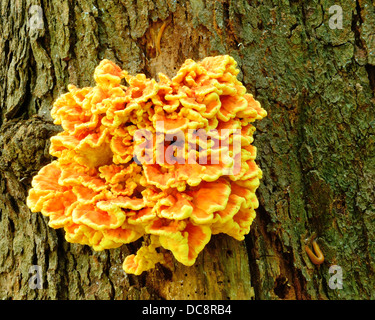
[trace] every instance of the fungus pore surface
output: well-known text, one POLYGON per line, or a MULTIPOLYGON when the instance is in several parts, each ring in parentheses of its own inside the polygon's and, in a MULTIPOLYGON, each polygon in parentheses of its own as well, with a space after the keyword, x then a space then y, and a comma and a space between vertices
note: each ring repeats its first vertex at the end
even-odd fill
POLYGON ((209 241, 212 234, 225 233, 240 241, 249 231, 258 203, 255 193, 263 173, 255 162, 256 148, 252 145, 255 128, 252 123, 266 116, 266 112, 237 78, 238 71, 235 60, 227 55, 208 57, 198 63, 188 58, 172 80, 160 72, 158 82, 141 74, 131 76, 110 60, 102 60, 95 70, 94 77, 97 86, 81 88, 69 85, 68 91, 55 101, 51 113, 55 124, 62 126, 63 131, 51 138, 50 154, 56 159, 41 169, 33 179, 26 203, 32 212, 40 212, 49 218, 49 226, 53 228, 64 228, 66 241, 90 246, 97 250, 115 248, 144 237, 143 245, 136 254, 127 256, 122 266, 126 272, 138 275, 154 267, 156 263, 171 264, 170 251, 176 260, 187 266, 193 265, 198 255, 209 241))

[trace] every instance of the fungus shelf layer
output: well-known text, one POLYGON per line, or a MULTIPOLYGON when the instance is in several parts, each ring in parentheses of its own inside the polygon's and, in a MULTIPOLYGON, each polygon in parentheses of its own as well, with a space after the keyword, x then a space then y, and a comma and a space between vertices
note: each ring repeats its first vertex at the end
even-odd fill
POLYGON ((61 125, 64 131, 51 138, 50 154, 56 157, 54 161, 41 169, 33 179, 27 200, 27 204, 31 210, 49 217, 49 226, 53 228, 64 228, 66 241, 92 246, 96 250, 115 248, 134 241, 145 235, 150 235, 149 245, 141 248, 137 253, 126 258, 123 265, 125 272, 139 274, 154 267, 156 263, 170 263, 169 250, 178 261, 185 265, 192 265, 209 240, 212 234, 225 233, 241 241, 249 231, 258 203, 255 193, 263 173, 255 162, 256 148, 252 145, 255 128, 253 122, 267 116, 266 112, 237 78, 238 71, 235 60, 227 55, 206 58, 199 62, 187 59, 172 80, 160 72, 158 82, 141 74, 132 76, 109 60, 102 60, 94 73, 95 87, 78 88, 72 85, 68 85, 69 92, 59 97, 55 102, 51 112, 55 124, 61 125), (129 86, 121 84, 124 78, 129 86))

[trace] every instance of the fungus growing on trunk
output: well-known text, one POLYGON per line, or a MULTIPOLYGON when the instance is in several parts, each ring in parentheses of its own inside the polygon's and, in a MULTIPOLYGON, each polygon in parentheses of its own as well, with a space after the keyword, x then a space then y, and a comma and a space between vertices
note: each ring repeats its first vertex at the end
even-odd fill
POLYGON ((64 131, 51 138, 50 154, 58 158, 40 170, 33 180, 26 203, 31 210, 49 217, 49 225, 53 228, 64 228, 66 241, 89 245, 96 250, 115 248, 134 241, 144 236, 151 236, 151 245, 140 248, 137 254, 128 256, 123 265, 126 272, 139 274, 154 267, 156 263, 170 263, 166 250, 171 251, 176 260, 188 266, 192 265, 213 234, 225 233, 241 241, 250 229, 258 203, 255 193, 263 174, 255 162, 256 148, 251 145, 255 128, 252 123, 266 116, 266 112, 236 77, 239 72, 232 57, 225 55, 205 58, 200 63, 187 59, 173 79, 159 73, 159 83, 142 75, 131 76, 109 60, 102 60, 93 75, 97 86, 80 89, 72 85, 68 86, 68 92, 57 99, 51 112, 55 124, 61 125, 64 131), (157 154, 165 154, 164 161, 157 161, 157 154), (121 84, 123 77, 129 83, 128 87, 121 84), (142 146, 148 146, 146 157, 142 146))

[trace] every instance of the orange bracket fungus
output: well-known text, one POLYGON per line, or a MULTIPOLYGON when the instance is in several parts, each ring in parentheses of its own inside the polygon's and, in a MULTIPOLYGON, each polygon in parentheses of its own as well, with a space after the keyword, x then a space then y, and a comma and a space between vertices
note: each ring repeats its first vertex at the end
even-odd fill
POLYGON ((255 162, 256 148, 252 145, 255 128, 252 123, 266 116, 266 112, 237 78, 238 71, 235 60, 227 55, 213 57, 208 57, 199 62, 187 59, 173 79, 160 73, 158 82, 141 74, 132 76, 109 60, 102 60, 94 72, 95 87, 78 88, 72 85, 68 85, 69 92, 61 96, 55 101, 51 113, 55 124, 62 126, 63 131, 51 138, 50 154, 57 158, 53 162, 43 167, 33 179, 27 200, 28 207, 34 212, 40 212, 49 218, 49 226, 53 228, 64 228, 66 241, 92 246, 95 251, 119 247, 143 237, 149 238, 136 254, 127 256, 122 266, 126 272, 138 275, 154 267, 156 263, 171 263, 170 251, 177 261, 187 266, 193 265, 198 255, 209 241, 212 234, 224 233, 241 241, 249 231, 258 203, 255 193, 263 173, 255 162), (122 84, 124 78, 129 86, 122 84))

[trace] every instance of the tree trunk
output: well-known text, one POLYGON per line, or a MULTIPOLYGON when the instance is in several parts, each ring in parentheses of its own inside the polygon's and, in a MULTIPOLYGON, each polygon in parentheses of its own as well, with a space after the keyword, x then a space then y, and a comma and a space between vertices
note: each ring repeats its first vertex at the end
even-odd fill
POLYGON ((331 1, 274 0, 270 1, 193 0, 189 1, 154 0, 81 0, 0 0, 0 153, 0 299, 374 299, 375 221, 375 111, 374 107, 375 71, 375 41, 372 31, 375 26, 375 14, 372 2, 362 0, 342 2, 342 29, 332 27, 331 1), (92 75, 101 58, 111 59, 131 74, 142 73, 155 78, 159 71, 172 76, 187 57, 196 60, 219 54, 229 54, 235 58, 241 71, 238 77, 268 112, 268 117, 256 124, 255 144, 258 149, 257 162, 264 173, 257 193, 261 204, 246 241, 240 242, 225 235, 214 236, 191 268, 174 261, 174 271, 160 266, 139 276, 125 274, 121 264, 127 255, 135 252, 143 240, 115 249, 96 252, 89 247, 65 242, 63 231, 49 228, 47 218, 29 211, 26 205, 26 197, 33 176, 52 159, 48 154, 49 138, 62 129, 52 124, 50 112, 53 102, 71 83, 79 87, 94 85, 92 75), (306 239, 314 234, 325 257, 323 265, 313 265, 305 251, 306 239), (158 32, 165 21, 169 21, 162 35, 159 52, 157 45, 158 32), (338 277, 337 269, 342 271, 342 282, 338 277))

